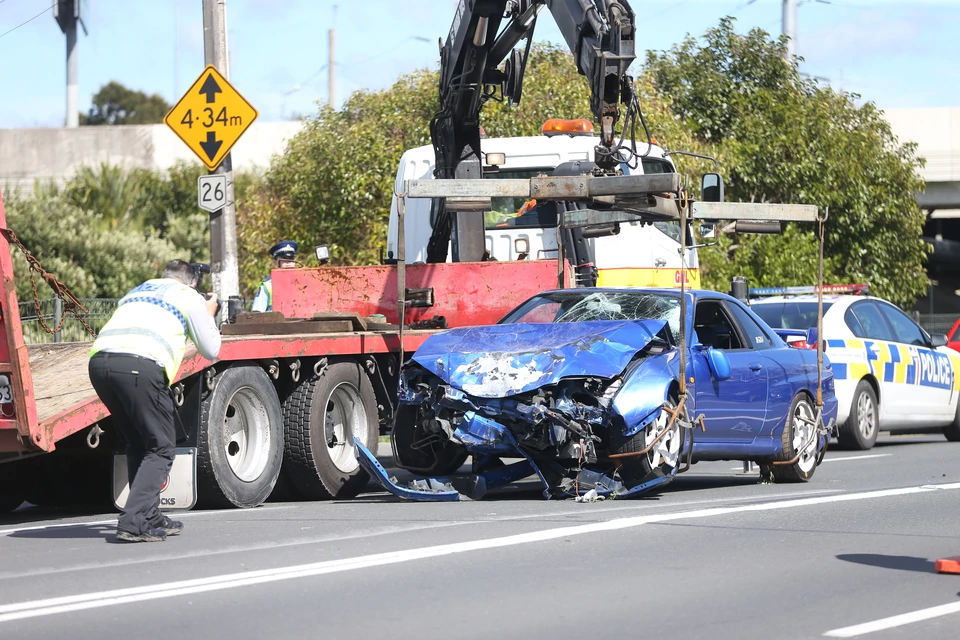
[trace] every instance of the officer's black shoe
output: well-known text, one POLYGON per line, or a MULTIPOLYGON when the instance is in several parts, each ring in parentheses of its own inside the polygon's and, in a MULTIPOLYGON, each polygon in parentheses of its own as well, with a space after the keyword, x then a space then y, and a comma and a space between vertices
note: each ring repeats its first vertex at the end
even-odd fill
POLYGON ((166 516, 163 516, 161 521, 152 525, 154 528, 164 530, 167 535, 175 535, 180 533, 183 529, 183 525, 182 521, 175 521, 166 516))
POLYGON ((150 528, 145 532, 139 533, 135 533, 119 530, 117 531, 116 540, 122 542, 150 542, 165 541, 167 534, 166 530, 155 528, 150 528))

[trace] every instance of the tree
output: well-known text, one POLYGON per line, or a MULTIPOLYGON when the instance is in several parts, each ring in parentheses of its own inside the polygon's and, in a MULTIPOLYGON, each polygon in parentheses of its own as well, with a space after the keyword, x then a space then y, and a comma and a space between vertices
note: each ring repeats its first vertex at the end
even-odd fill
POLYGON ((113 125, 154 124, 161 123, 171 106, 158 94, 148 95, 144 92, 130 89, 114 80, 102 86, 92 99, 92 107, 87 114, 80 114, 80 125, 113 125))
MULTIPOLYGON (((826 274, 832 280, 870 283, 873 293, 907 306, 925 291, 929 282, 924 269, 927 247, 921 238, 923 216, 913 197, 924 185, 916 170, 922 166, 914 144, 899 144, 879 110, 870 102, 857 106, 858 95, 836 91, 800 77, 796 64, 783 61, 784 39, 774 40, 761 30, 738 35, 729 17, 707 32, 702 43, 690 37, 669 51, 648 54, 647 66, 657 92, 670 97, 673 112, 699 142, 708 145, 723 161, 728 201, 810 203, 829 210, 826 247, 826 274)), ((801 225, 780 236, 758 238, 726 237, 716 247, 700 252, 707 287, 726 290, 731 275, 747 275, 757 285, 792 285, 813 283, 816 274, 815 239, 809 225, 801 225)))

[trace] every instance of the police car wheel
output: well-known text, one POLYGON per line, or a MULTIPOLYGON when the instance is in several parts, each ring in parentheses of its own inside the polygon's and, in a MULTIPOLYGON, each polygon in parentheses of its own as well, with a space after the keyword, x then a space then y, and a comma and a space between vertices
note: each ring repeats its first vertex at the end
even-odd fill
POLYGON ((369 476, 358 464, 354 436, 372 451, 376 452, 379 436, 379 417, 375 393, 365 371, 355 362, 331 363, 319 376, 301 382, 284 402, 285 439, 284 444, 284 471, 303 497, 310 500, 347 499, 355 497, 364 490, 369 480, 369 476))
POLYGON ((952 442, 956 442, 960 441, 960 402, 958 402, 957 411, 953 422, 942 430, 947 440, 952 442))
POLYGON ((841 446, 845 448, 857 450, 870 450, 876 442, 879 430, 879 407, 875 391, 870 383, 865 380, 861 380, 856 388, 848 418, 838 429, 838 439, 841 446))
POLYGON ((214 390, 203 400, 200 434, 198 440, 198 497, 202 505, 221 507, 254 507, 264 502, 272 491, 278 479, 282 460, 283 424, 281 408, 275 387, 265 371, 261 367, 253 365, 240 365, 225 369, 214 378, 214 390))
POLYGON ((816 459, 818 454, 815 446, 809 446, 811 438, 819 438, 814 421, 816 413, 810 398, 802 392, 794 398, 781 436, 782 446, 781 460, 795 460, 789 464, 773 464, 769 462, 761 463, 760 468, 761 478, 770 479, 778 483, 787 483, 806 482, 812 478, 817 466, 816 459))

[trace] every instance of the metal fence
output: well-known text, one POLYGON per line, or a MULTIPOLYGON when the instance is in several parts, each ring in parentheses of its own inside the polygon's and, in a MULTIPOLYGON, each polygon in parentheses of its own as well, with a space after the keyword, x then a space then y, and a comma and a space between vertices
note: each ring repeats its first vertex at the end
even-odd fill
MULTIPOLYGON (((72 313, 66 312, 62 301, 54 298, 40 300, 40 313, 46 325, 52 329, 56 327, 62 316, 66 316, 60 331, 56 334, 48 334, 41 325, 36 304, 32 301, 20 302, 19 306, 25 342, 29 344, 60 342, 89 341, 93 339, 72 313)), ((95 331, 99 331, 116 308, 118 299, 79 299, 88 311, 83 317, 95 331)))
POLYGON ((930 334, 947 334, 953 326, 960 316, 957 314, 921 314, 915 313, 913 318, 930 334))

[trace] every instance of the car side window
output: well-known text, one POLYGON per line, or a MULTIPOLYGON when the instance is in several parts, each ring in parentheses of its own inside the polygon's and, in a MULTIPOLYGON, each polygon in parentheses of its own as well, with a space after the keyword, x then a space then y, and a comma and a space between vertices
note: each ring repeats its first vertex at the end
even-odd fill
POLYGON ((706 346, 722 350, 739 349, 743 348, 740 338, 731 321, 724 310, 720 301, 716 300, 702 300, 697 303, 695 311, 694 326, 699 342, 706 346))
POLYGON ((892 341, 893 337, 886 322, 872 301, 862 301, 852 306, 851 309, 854 315, 859 321, 863 329, 866 338, 876 339, 888 341, 892 341))
POLYGON ((881 312, 893 329, 895 342, 921 346, 927 346, 927 341, 920 328, 907 316, 900 310, 889 304, 881 303, 876 303, 881 312))
POLYGON ((858 319, 854 314, 852 308, 848 308, 845 313, 844 316, 845 323, 854 335, 859 338, 865 338, 866 334, 858 319))
POLYGON ((763 329, 743 307, 736 303, 728 303, 727 307, 732 313, 734 317, 739 324, 745 339, 749 347, 760 350, 774 347, 769 335, 763 329))

